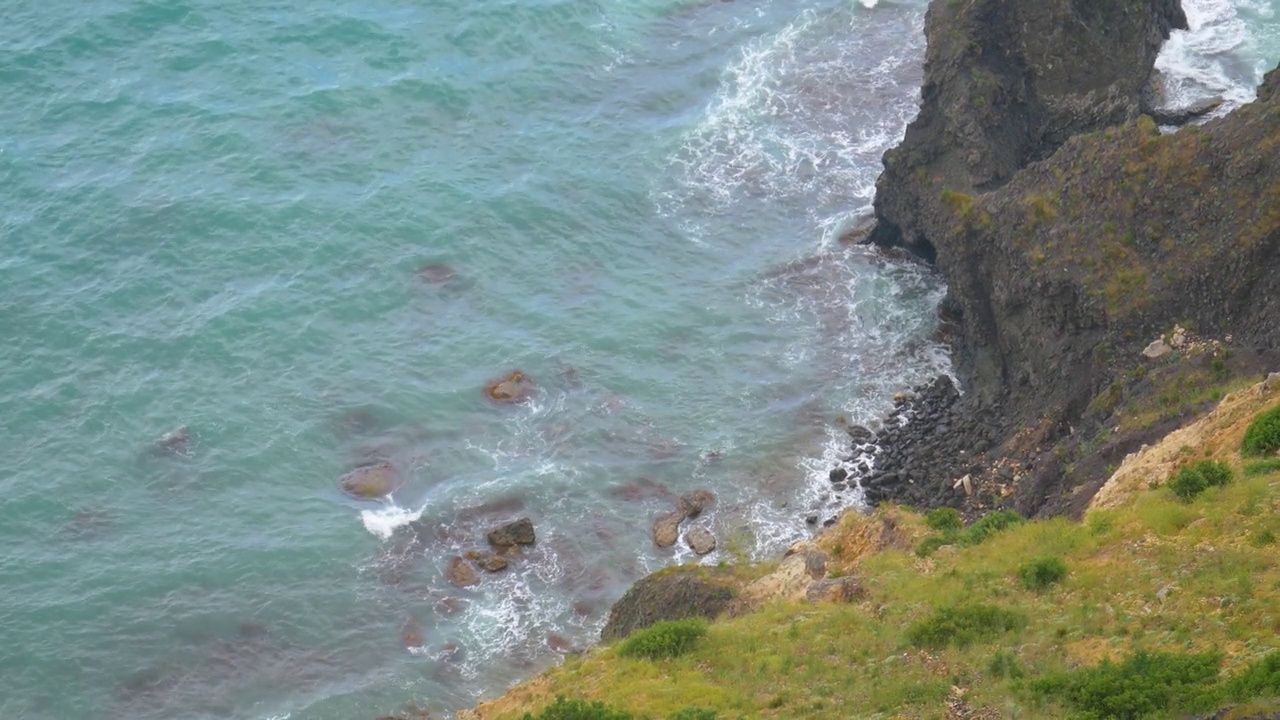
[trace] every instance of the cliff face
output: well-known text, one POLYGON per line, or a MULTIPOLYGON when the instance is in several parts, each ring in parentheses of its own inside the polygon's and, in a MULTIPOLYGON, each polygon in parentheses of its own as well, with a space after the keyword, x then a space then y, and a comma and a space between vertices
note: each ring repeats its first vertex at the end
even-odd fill
MULTIPOLYGON (((1063 446, 1106 445, 1090 435, 1121 425, 1122 412, 1161 387, 1123 384, 1144 361, 1142 347, 1178 323, 1247 351, 1268 351, 1280 345, 1280 71, 1269 74, 1256 102, 1220 120, 1161 136, 1138 108, 1160 41, 1186 22, 1176 0, 1018 2, 1011 0, 933 1, 926 24, 929 43, 921 112, 899 147, 889 152, 877 187, 875 243, 906 247, 936 264, 949 282, 951 311, 963 318, 958 354, 968 407, 1002 418, 994 458, 1019 453, 1026 479, 1013 488, 1019 509, 1027 513, 1061 512, 1088 501, 1065 492, 1098 479, 1085 473, 1066 473, 1063 446)), ((955 475, 974 471, 940 463, 911 472, 912 501, 921 502, 919 487, 950 486, 955 475)), ((904 499, 885 487, 878 496, 904 499)))

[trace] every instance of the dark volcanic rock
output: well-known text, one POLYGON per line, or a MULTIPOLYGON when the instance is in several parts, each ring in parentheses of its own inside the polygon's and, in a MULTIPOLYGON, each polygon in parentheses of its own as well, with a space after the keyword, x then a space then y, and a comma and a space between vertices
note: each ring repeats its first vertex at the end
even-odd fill
POLYGON ((611 609, 609 618, 601 633, 601 640, 606 641, 622 638, 634 631, 661 621, 697 617, 713 618, 728 608, 736 593, 728 579, 720 579, 713 573, 698 566, 679 566, 654 573, 635 583, 611 609))
POLYGON ((536 539, 533 523, 529 518, 522 518, 490 531, 487 535, 488 542, 495 547, 502 548, 518 545, 531 545, 535 543, 536 539))

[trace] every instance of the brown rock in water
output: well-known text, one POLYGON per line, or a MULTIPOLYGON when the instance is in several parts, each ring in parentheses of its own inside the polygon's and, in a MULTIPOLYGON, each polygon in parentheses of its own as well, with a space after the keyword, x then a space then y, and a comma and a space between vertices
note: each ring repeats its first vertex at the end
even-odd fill
POLYGON ((504 557, 488 551, 473 550, 467 552, 465 557, 479 568, 491 573, 498 572, 504 569, 508 566, 508 562, 504 557))
POLYGON ((348 494, 361 499, 374 499, 386 496, 396 489, 401 483, 401 476, 394 466, 386 462, 380 462, 357 468, 343 477, 341 481, 342 489, 348 494))
POLYGON ((522 518, 518 520, 504 525, 489 532, 487 536, 488 542, 492 545, 499 548, 517 545, 531 545, 535 543, 536 539, 534 528, 532 522, 529 518, 522 518))
POLYGON ((686 517, 691 519, 697 517, 711 504, 716 500, 714 494, 707 490, 699 489, 682 495, 679 500, 679 507, 686 517))
POLYGON ((479 583, 479 578, 475 569, 463 558, 459 557, 455 557, 450 560, 446 570, 446 576, 449 582, 454 585, 460 587, 468 587, 473 586, 479 583))
POLYGON ((660 548, 666 548, 675 544, 679 536, 679 525, 685 518, 685 511, 677 510, 661 516, 655 521, 652 532, 655 544, 660 548))
POLYGON ((709 553, 716 548, 716 540, 713 534, 705 528, 701 527, 693 527, 685 535, 685 541, 692 550, 698 555, 704 555, 709 553))
POLYGON ((535 388, 533 381, 526 374, 519 370, 515 370, 502 378, 497 379, 487 384, 484 389, 485 394, 490 400, 500 403, 520 403, 529 399, 535 388))

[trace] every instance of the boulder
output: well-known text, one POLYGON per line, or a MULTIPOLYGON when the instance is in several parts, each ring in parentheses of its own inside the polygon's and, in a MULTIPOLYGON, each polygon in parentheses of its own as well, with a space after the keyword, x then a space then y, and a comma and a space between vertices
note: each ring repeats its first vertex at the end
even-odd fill
POLYGON ((534 528, 532 522, 529 518, 522 518, 490 531, 487 535, 488 542, 495 547, 503 548, 518 545, 531 545, 535 543, 536 539, 534 528))
POLYGON ((384 497, 396 489, 401 483, 401 477, 394 466, 385 461, 357 468, 341 478, 341 486, 344 492, 354 497, 362 499, 374 499, 384 497))
POLYGON ((467 551, 465 556, 469 561, 477 567, 487 572, 493 573, 498 572, 504 569, 508 566, 508 562, 506 558, 491 552, 478 550, 467 551))
POLYGON ((652 533, 655 544, 660 548, 666 548, 675 544, 679 535, 679 526, 685 517, 685 512, 678 510, 666 514, 658 518, 654 523, 652 533))
POLYGON ((701 527, 694 527, 685 533, 685 541, 690 548, 699 556, 708 554, 716 548, 716 540, 713 534, 705 528, 701 527))
POLYGON ((446 576, 449 582, 458 587, 468 587, 473 586, 479 583, 479 577, 474 568, 463 557, 457 556, 450 560, 446 569, 446 576))
POLYGON ((635 583, 611 609, 607 623, 601 632, 601 640, 608 641, 623 638, 632 632, 662 621, 696 617, 712 619, 728 608, 735 596, 731 575, 720 576, 713 569, 690 565, 664 569, 652 574, 635 583))
POLYGON ((1142 351, 1142 355, 1147 358, 1152 360, 1161 358, 1167 356, 1172 352, 1172 348, 1162 338, 1156 340, 1151 343, 1142 351))
POLYGON ((514 370, 503 377, 489 382, 484 389, 486 397, 495 402, 507 404, 524 402, 530 398, 535 388, 535 384, 526 374, 519 370, 514 370))

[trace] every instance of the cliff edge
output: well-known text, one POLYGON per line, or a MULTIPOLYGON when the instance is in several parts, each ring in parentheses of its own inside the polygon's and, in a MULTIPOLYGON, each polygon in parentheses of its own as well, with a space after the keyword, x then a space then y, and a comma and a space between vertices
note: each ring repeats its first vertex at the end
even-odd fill
MULTIPOLYGON (((1081 512, 1113 463, 1217 398, 1196 391, 1212 381, 1225 390, 1274 367, 1280 327, 1280 70, 1268 74, 1255 102, 1217 120, 1164 135, 1141 111, 1141 102, 1160 43, 1186 20, 1176 0, 1014 2, 1010 0, 933 1, 926 20, 928 48, 921 110, 898 147, 888 152, 877 189, 873 243, 908 249, 939 267, 951 289, 944 310, 960 324, 955 354, 966 394, 946 420, 954 431, 958 416, 980 417, 982 438, 992 440, 985 456, 904 465, 876 487, 873 497, 927 505, 1011 501, 1024 515, 1081 512), (956 478, 969 473, 979 490, 970 499, 952 492, 956 478), (1186 345, 1142 352, 1160 336, 1172 338, 1176 330, 1186 345), (995 462, 1013 461, 1016 472, 996 473, 995 462)), ((933 433, 923 432, 896 452, 906 458, 923 449, 940 456, 933 433)))

